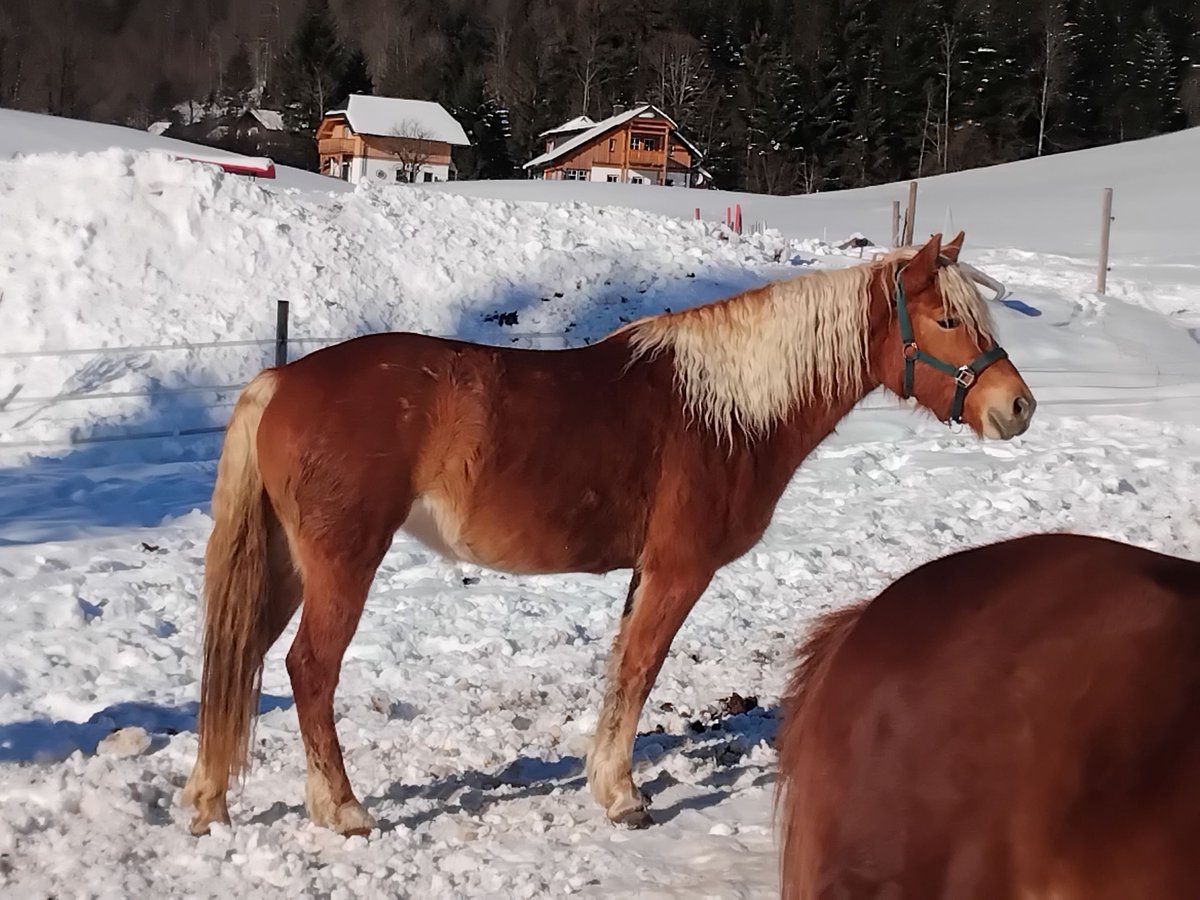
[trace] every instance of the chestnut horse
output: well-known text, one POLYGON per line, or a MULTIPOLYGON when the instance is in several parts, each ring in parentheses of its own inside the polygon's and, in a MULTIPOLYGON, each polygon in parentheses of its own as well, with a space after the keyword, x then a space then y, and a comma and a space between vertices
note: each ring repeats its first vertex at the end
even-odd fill
POLYGON ((991 337, 989 314, 966 269, 957 263, 962 234, 943 248, 940 238, 852 268, 812 273, 690 310, 642 319, 589 346, 561 351, 524 351, 407 334, 377 334, 338 344, 257 376, 240 395, 227 429, 213 496, 213 527, 205 559, 205 616, 197 762, 183 796, 195 808, 194 833, 227 819, 227 782, 244 767, 264 655, 303 602, 300 625, 287 660, 307 762, 306 805, 311 819, 342 833, 367 833, 374 825, 347 781, 331 705, 344 652, 356 629, 375 571, 401 527, 447 557, 513 573, 633 571, 631 584, 611 653, 606 692, 586 764, 590 788, 613 822, 649 825, 645 799, 631 778, 631 752, 640 712, 678 629, 716 571, 756 544, 796 467, 865 394, 881 384, 987 437, 1007 439, 1026 430, 1036 405, 1026 385, 991 337))
POLYGON ((827 898, 1055 898, 1061 900, 1194 897, 1200 881, 1200 626, 1200 564, 1096 537, 1044 533, 957 553, 911 571, 872 600, 828 615, 811 631, 784 701, 779 747, 782 896, 788 900, 827 898))

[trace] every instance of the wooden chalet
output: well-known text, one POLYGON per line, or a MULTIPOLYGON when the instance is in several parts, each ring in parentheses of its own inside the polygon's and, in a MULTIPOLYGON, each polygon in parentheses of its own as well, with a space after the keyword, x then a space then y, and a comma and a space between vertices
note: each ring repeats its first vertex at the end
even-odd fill
POLYGON ((658 108, 648 104, 642 104, 597 123, 584 115, 540 135, 545 141, 545 152, 523 165, 530 177, 551 180, 595 181, 615 183, 653 184, 677 187, 701 187, 707 185, 708 175, 700 166, 702 155, 698 148, 681 133, 676 123, 658 108))
POLYGON ((439 103, 414 100, 352 94, 345 109, 327 112, 315 131, 321 173, 357 184, 365 182, 392 183, 428 182, 454 180, 458 173, 452 157, 452 147, 471 145, 462 127, 439 103))

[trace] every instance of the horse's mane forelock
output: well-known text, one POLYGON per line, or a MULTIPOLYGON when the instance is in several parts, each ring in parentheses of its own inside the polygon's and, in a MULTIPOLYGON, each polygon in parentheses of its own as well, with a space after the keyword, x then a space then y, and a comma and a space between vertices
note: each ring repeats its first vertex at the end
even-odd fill
MULTIPOLYGON (((861 392, 869 353, 870 288, 876 278, 891 280, 912 252, 895 251, 868 264, 837 270, 823 270, 772 283, 716 303, 635 321, 614 333, 626 335, 635 360, 670 350, 687 412, 729 441, 737 430, 753 438, 765 433, 800 403, 815 401, 834 402, 850 392, 861 392)), ((991 333, 987 311, 973 283, 954 265, 938 268, 939 288, 949 314, 959 318, 975 333, 991 333)))

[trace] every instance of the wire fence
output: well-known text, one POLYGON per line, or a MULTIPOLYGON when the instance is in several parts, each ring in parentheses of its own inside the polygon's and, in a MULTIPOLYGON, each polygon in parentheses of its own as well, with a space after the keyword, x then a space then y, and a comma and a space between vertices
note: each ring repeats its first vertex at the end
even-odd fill
MULTIPOLYGON (((0 396, 0 413, 44 410, 59 405, 111 400, 136 400, 157 401, 179 397, 213 395, 213 401, 187 407, 186 412, 193 422, 199 417, 213 419, 213 414, 233 407, 237 395, 248 381, 211 384, 188 384, 129 390, 99 390, 79 389, 50 394, 21 394, 16 388, 6 397, 0 396)), ((150 353, 182 353, 258 347, 265 350, 262 361, 247 360, 255 369, 273 364, 272 352, 282 342, 276 338, 266 338, 78 348, 60 348, 23 351, 0 351, 0 361, 84 357, 127 356, 150 353)), ((66 438, 46 440, 9 440, 0 434, 0 451, 49 449, 121 442, 189 438, 220 434, 226 429, 224 424, 181 424, 177 426, 138 429, 137 425, 89 433, 74 431, 66 438)), ((552 341, 565 345, 573 336, 563 332, 520 332, 508 335, 496 335, 495 345, 535 348, 552 341)), ((310 348, 307 352, 351 339, 360 335, 335 337, 287 337, 289 362, 300 358, 307 353, 292 353, 295 349, 310 348)))

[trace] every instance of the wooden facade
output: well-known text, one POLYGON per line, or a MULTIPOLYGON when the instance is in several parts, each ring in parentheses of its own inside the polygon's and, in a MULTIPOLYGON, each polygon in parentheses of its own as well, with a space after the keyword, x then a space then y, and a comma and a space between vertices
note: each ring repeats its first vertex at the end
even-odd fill
MULTIPOLYGON (((386 163, 389 167, 380 171, 402 172, 407 175, 425 173, 431 175, 423 180, 445 180, 453 177, 454 169, 451 154, 451 146, 447 142, 405 137, 367 135, 356 133, 342 116, 330 115, 321 121, 316 132, 320 171, 325 174, 351 181, 370 179, 373 173, 371 167, 377 163, 386 163), (429 173, 445 171, 447 176, 438 178, 429 173), (362 173, 354 173, 355 166, 362 168, 362 173)), ((390 177, 385 174, 383 180, 398 180, 394 173, 390 177)))
MULTIPOLYGON (((680 134, 674 122, 651 106, 644 112, 607 128, 601 123, 587 132, 596 132, 577 146, 542 163, 531 161, 532 176, 550 180, 580 180, 684 186, 695 184, 698 159, 693 147, 680 134)), ((556 148, 583 136, 578 134, 547 139, 546 152, 551 155, 556 148)))

